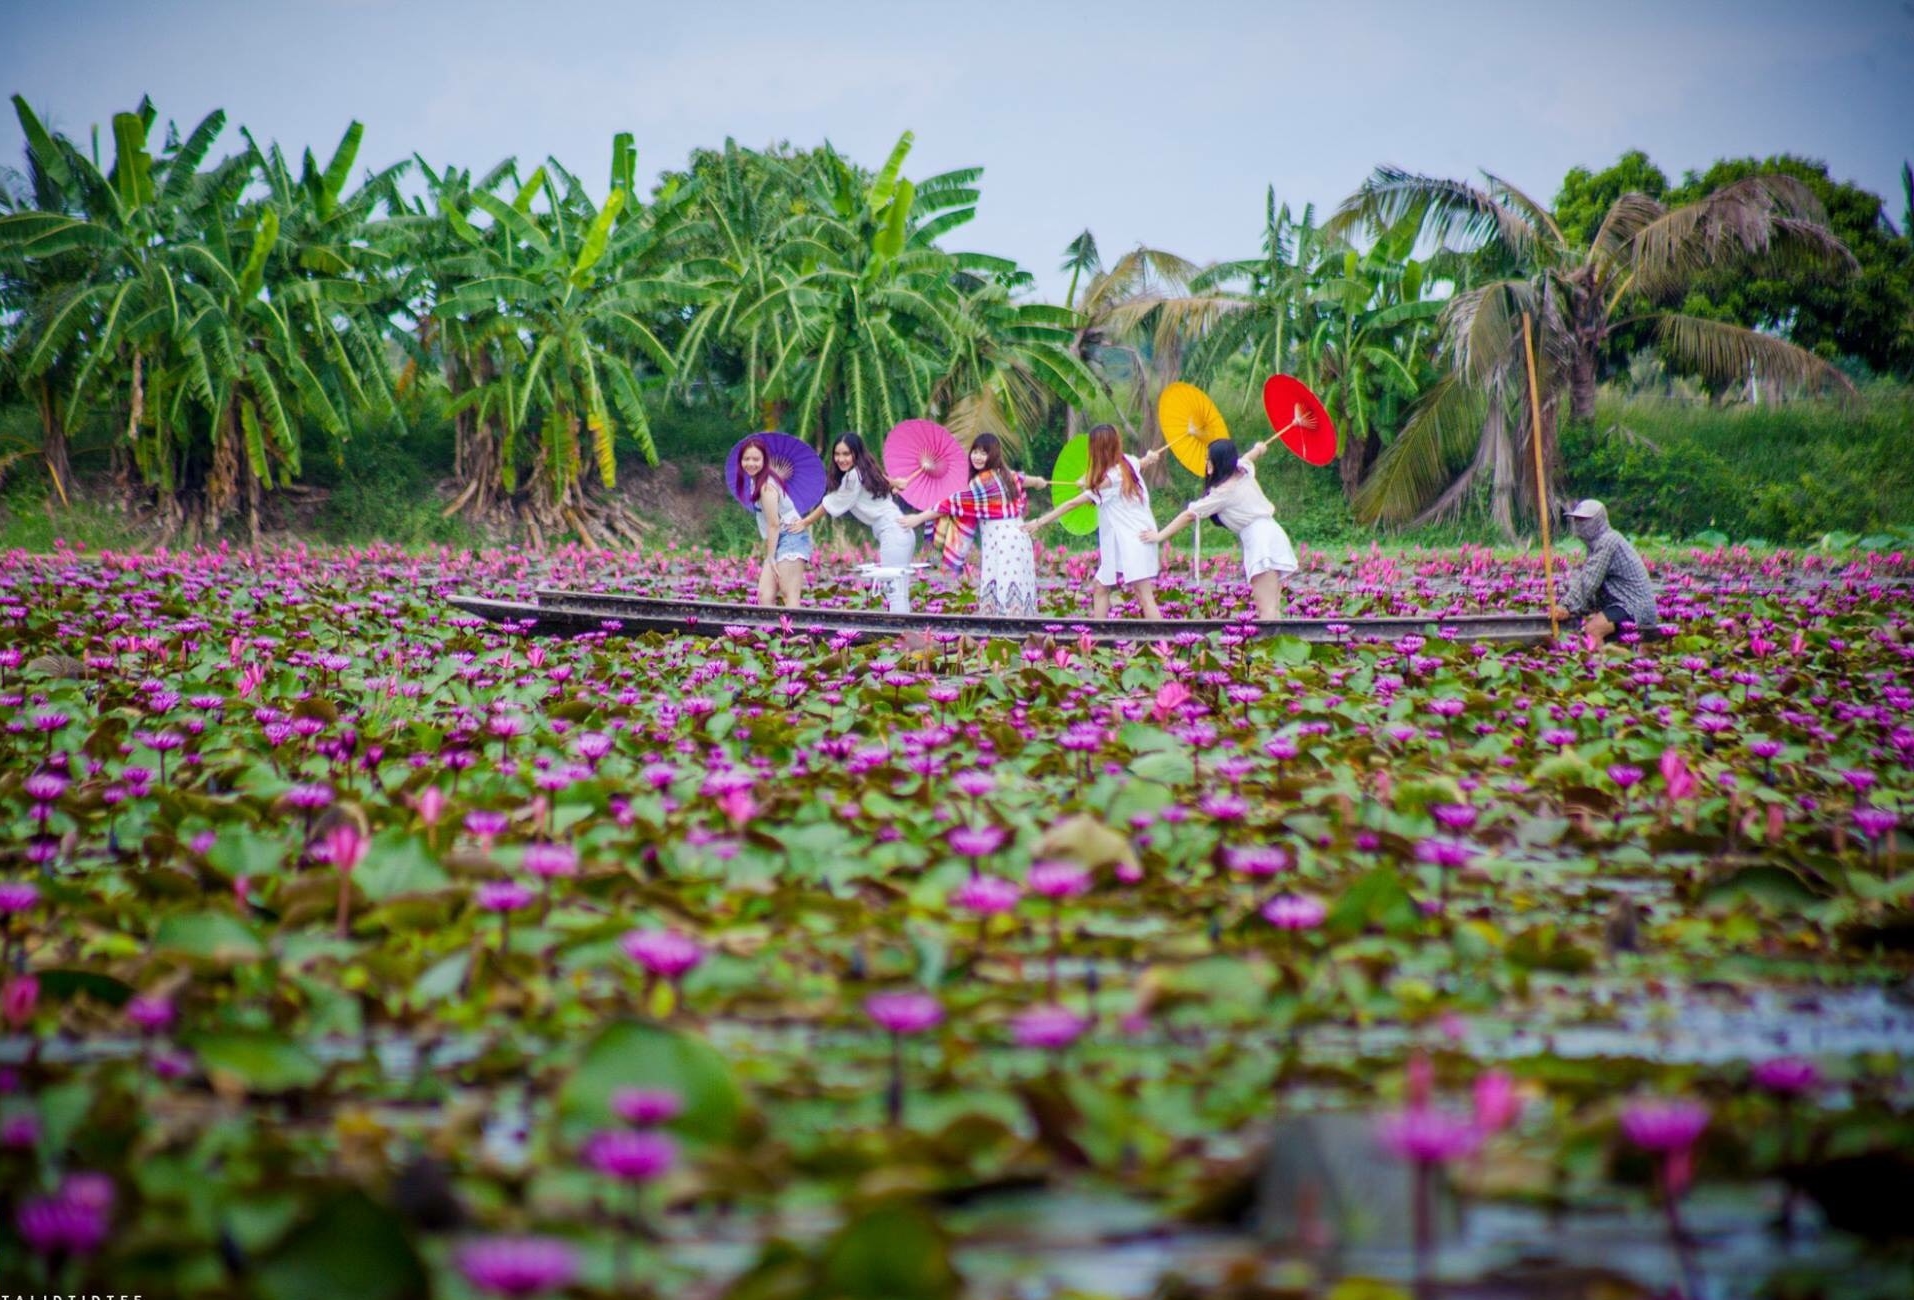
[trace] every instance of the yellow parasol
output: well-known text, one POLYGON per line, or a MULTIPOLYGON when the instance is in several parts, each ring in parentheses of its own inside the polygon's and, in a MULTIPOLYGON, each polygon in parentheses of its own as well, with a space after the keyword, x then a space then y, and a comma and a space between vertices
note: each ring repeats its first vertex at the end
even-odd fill
POLYGON ((1158 413, 1166 444, 1183 468, 1200 477, 1204 474, 1207 444, 1230 435, 1225 419, 1211 399, 1199 388, 1187 382, 1176 382, 1165 388, 1159 398, 1158 413))

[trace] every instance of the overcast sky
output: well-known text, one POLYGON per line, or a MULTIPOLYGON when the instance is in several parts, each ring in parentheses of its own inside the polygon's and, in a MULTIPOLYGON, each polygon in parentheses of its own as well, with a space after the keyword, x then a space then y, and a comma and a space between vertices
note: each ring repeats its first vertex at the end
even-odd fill
MULTIPOLYGON (((1723 156, 1793 152, 1824 159, 1834 174, 1882 194, 1901 219, 1900 163, 1914 152, 1914 4, 1896 0, 1596 0, 1438 0, 1364 3, 1219 0, 780 2, 589 0, 141 0, 0 0, 0 84, 77 139, 98 122, 110 153, 110 117, 146 94, 185 130, 215 107, 296 155, 308 143, 324 161, 352 118, 366 123, 362 168, 421 153, 431 162, 484 169, 509 154, 530 162, 551 154, 602 190, 614 131, 633 130, 647 179, 701 145, 830 142, 873 168, 905 128, 917 134, 908 176, 973 164, 986 167, 979 218, 944 243, 1017 258, 1059 297, 1061 249, 1084 227, 1093 231, 1106 258, 1142 241, 1202 262, 1256 251, 1266 185, 1293 205, 1334 206, 1380 162, 1450 177, 1491 170, 1547 201, 1570 166, 1603 167, 1632 146, 1642 148, 1673 178, 1723 156)), ((18 167, 23 139, 10 111, 0 125, 0 160, 18 167)))

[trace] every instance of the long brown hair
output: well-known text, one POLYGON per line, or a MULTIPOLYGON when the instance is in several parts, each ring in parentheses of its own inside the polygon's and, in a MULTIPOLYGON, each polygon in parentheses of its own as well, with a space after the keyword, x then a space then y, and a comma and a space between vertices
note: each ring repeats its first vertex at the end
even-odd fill
POLYGON ((1084 486, 1092 490, 1099 490, 1111 468, 1121 467, 1121 494, 1127 498, 1139 500, 1143 497, 1143 486, 1133 467, 1123 453, 1121 437, 1115 426, 1104 422, 1089 430, 1089 469, 1084 486))
POLYGON ((788 495, 788 484, 772 467, 772 461, 768 446, 759 435, 751 435, 740 447, 735 487, 737 492, 746 496, 751 503, 759 501, 766 479, 777 482, 782 494, 788 495), (760 452, 762 469, 755 475, 749 474, 743 469, 743 460, 745 453, 754 447, 760 452))

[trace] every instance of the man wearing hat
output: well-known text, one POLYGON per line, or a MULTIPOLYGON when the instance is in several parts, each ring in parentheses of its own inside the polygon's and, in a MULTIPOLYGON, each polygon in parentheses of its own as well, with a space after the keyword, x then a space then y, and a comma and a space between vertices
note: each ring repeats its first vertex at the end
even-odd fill
POLYGON ((1622 627, 1631 625, 1646 638, 1658 636, 1656 590, 1639 555, 1629 541, 1610 527, 1604 503, 1585 498, 1567 510, 1568 528, 1587 548, 1588 558, 1571 579, 1555 614, 1557 619, 1586 614, 1582 630, 1604 643, 1622 627))

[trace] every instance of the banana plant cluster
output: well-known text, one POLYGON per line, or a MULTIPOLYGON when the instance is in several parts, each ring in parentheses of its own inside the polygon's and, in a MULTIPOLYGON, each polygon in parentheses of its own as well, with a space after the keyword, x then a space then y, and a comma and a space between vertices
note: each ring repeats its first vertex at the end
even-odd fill
POLYGON ((704 200, 686 241, 696 254, 684 268, 703 296, 676 349, 680 392, 729 375, 767 426, 790 427, 822 442, 836 429, 876 430, 927 413, 1014 436, 1031 428, 1053 404, 1082 405, 1093 399, 1095 379, 1068 349, 1075 317, 1067 310, 1012 299, 1031 279, 1011 261, 976 253, 944 251, 935 241, 974 218, 981 169, 960 169, 912 182, 901 171, 915 139, 906 131, 876 174, 865 177, 828 146, 808 155, 761 154, 734 145, 694 160, 693 177, 704 185, 704 200))
POLYGON ((157 156, 149 143, 156 113, 150 101, 114 118, 112 166, 47 130, 18 96, 14 105, 27 137, 32 191, 27 209, 0 217, 0 290, 18 314, 6 340, 9 373, 41 411, 44 454, 56 488, 64 497, 70 485, 65 436, 93 411, 109 411, 125 424, 117 449, 169 512, 192 498, 210 526, 243 502, 256 527, 258 494, 299 474, 303 422, 342 439, 350 410, 390 408, 368 250, 351 233, 390 178, 375 178, 349 199, 342 197, 362 130, 354 124, 323 171, 308 153, 296 179, 276 149, 263 150, 247 135, 245 150, 203 170, 201 165, 226 121, 216 110, 182 138, 171 128, 157 156))
POLYGON ((552 158, 523 175, 512 158, 481 175, 412 158, 351 183, 364 129, 355 121, 324 165, 307 150, 298 165, 242 130, 243 150, 209 164, 227 118, 215 111, 183 137, 170 127, 156 151, 152 103, 114 118, 111 164, 47 127, 15 97, 28 145, 26 183, 0 196, 0 329, 7 383, 40 414, 42 454, 58 494, 70 493, 69 434, 110 425, 115 462, 172 524, 210 532, 241 508, 256 533, 261 495, 298 478, 303 448, 339 449, 353 431, 403 429, 402 411, 443 412, 456 431, 452 511, 513 512, 533 528, 628 530, 630 519, 592 493, 613 486, 621 448, 658 460, 647 410, 648 389, 722 400, 736 414, 824 439, 839 427, 876 431, 909 416, 931 414, 1017 435, 1060 404, 1084 405, 1096 392, 1092 374, 1070 350, 1075 314, 1021 299, 1031 277, 1004 259, 940 249, 938 240, 974 217, 979 168, 911 181, 902 171, 913 140, 907 132, 875 175, 860 170, 832 149, 703 152, 641 199, 632 136, 614 137, 609 188, 601 196, 552 158))

